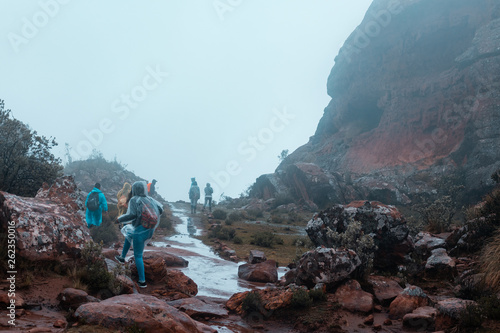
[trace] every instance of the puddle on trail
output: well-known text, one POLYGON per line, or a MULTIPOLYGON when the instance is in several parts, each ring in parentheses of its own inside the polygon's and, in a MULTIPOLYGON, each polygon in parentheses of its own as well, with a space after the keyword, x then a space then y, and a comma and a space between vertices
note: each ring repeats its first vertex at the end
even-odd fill
MULTIPOLYGON (((171 205, 173 215, 179 218, 182 222, 175 226, 177 234, 170 237, 166 237, 164 241, 160 242, 151 242, 154 247, 169 247, 179 249, 183 251, 182 257, 190 262, 187 268, 179 268, 183 273, 192 279, 198 286, 198 296, 205 296, 223 298, 228 298, 236 293, 258 288, 262 288, 266 284, 249 282, 238 278, 238 266, 246 262, 235 263, 221 258, 213 252, 211 248, 198 239, 194 237, 201 234, 201 230, 197 229, 191 221, 187 214, 186 210, 171 205)), ((285 272, 285 268, 279 268, 278 273, 280 278, 285 272)))

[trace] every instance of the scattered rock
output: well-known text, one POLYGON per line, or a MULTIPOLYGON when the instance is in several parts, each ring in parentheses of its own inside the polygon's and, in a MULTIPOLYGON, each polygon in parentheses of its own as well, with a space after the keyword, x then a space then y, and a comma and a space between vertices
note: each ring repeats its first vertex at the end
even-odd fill
POLYGON ((362 290, 360 284, 355 280, 349 280, 339 287, 335 293, 336 298, 339 303, 343 308, 352 312, 357 312, 368 313, 372 311, 374 304, 373 295, 370 294, 362 290))
POLYGON ((61 320, 58 320, 52 325, 56 328, 66 328, 67 324, 67 322, 63 320, 59 319, 61 320))
POLYGON ((444 300, 438 302, 435 307, 437 309, 436 324, 436 330, 446 330, 451 328, 455 326, 458 322, 460 318, 461 312, 468 306, 472 305, 477 306, 476 302, 469 300, 465 300, 457 298, 452 298, 444 300))
POLYGON ((412 312, 419 307, 427 306, 431 303, 429 297, 425 294, 421 288, 414 286, 406 287, 401 294, 397 296, 395 300, 390 304, 389 311, 389 318, 394 319, 401 319, 407 314, 412 312))
MULTIPOLYGON (((290 306, 292 300, 293 294, 297 287, 292 285, 286 287, 262 289, 251 291, 258 294, 260 298, 262 306, 261 312, 274 311, 278 309, 284 308, 290 306)), ((244 300, 250 292, 249 291, 245 292, 239 293, 233 295, 226 303, 226 308, 241 315, 244 313, 242 306, 244 300)))
POLYGON ((369 315, 369 316, 364 318, 363 320, 363 324, 368 325, 373 325, 374 321, 374 317, 373 315, 369 315))
POLYGON ((379 302, 384 306, 388 306, 403 290, 403 289, 394 279, 386 277, 380 276, 374 276, 372 275, 367 278, 367 281, 373 288, 374 295, 379 302))
POLYGON ((277 271, 276 262, 272 260, 268 260, 262 263, 252 264, 243 264, 238 267, 238 277, 248 281, 268 283, 268 282, 273 283, 278 281, 278 275, 277 271))
MULTIPOLYGON (((151 255, 146 258, 145 256, 143 257, 145 277, 146 277, 146 281, 154 283, 162 283, 166 280, 167 274, 167 267, 165 261, 162 257, 155 255, 151 255)), ((135 264, 135 260, 133 260, 130 268, 133 276, 138 277, 137 268, 135 264)))
POLYGON ((419 331, 425 331, 434 330, 435 326, 435 319, 438 311, 434 308, 429 306, 425 306, 416 309, 411 313, 406 314, 403 318, 403 326, 419 331))
POLYGON ((415 238, 415 251, 419 254, 425 257, 429 256, 432 250, 445 247, 446 243, 445 239, 440 238, 433 236, 427 232, 419 232, 415 238))
MULTIPOLYGON (((0 304, 7 306, 11 304, 11 298, 8 296, 9 292, 4 291, 0 290, 0 304)), ((17 292, 14 299, 15 304, 14 302, 16 308, 21 308, 25 306, 25 302, 22 296, 17 292)))
POLYGON ((122 295, 113 297, 105 300, 99 303, 82 305, 75 311, 75 317, 86 322, 87 324, 96 325, 112 329, 124 330, 132 326, 137 328, 146 332, 170 332, 181 333, 206 332, 214 333, 217 331, 208 326, 194 320, 184 313, 153 296, 138 294, 132 295, 122 295))
POLYGON ((59 294, 57 298, 60 302, 60 306, 65 309, 77 309, 80 305, 88 303, 97 303, 101 301, 93 296, 88 295, 85 291, 77 289, 71 288, 66 288, 59 294))
POLYGON ((222 305, 211 302, 207 300, 202 300, 194 297, 192 298, 187 298, 168 302, 168 304, 184 312, 194 319, 215 318, 220 318, 228 316, 228 312, 222 305))
POLYGON ((196 296, 198 292, 198 288, 196 283, 182 272, 178 270, 174 269, 168 269, 165 284, 165 288, 170 291, 176 291, 186 295, 190 297, 196 296))
POLYGON ((443 248, 439 248, 431 251, 431 255, 427 260, 425 267, 425 276, 428 278, 446 279, 447 280, 453 279, 457 274, 457 272, 455 260, 448 256, 447 251, 443 248))
POLYGON ((267 259, 264 252, 263 251, 255 250, 250 250, 249 260, 248 258, 248 260, 250 264, 255 264, 265 262, 267 259))
POLYGON ((188 267, 189 262, 183 258, 179 256, 162 251, 146 251, 148 252, 144 252, 143 257, 145 259, 157 257, 159 257, 163 259, 167 267, 188 267))

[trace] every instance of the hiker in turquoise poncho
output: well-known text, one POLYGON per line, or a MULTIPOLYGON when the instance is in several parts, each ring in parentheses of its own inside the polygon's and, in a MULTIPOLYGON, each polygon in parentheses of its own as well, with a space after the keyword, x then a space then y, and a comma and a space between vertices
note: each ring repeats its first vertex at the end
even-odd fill
POLYGON ((196 214, 196 210, 197 202, 200 198, 200 190, 198 186, 196 181, 192 177, 192 183, 189 192, 189 197, 191 204, 191 212, 192 214, 196 214))
POLYGON ((96 183, 94 188, 88 195, 86 199, 85 205, 86 209, 86 220, 88 228, 95 226, 100 226, 102 222, 102 211, 108 212, 108 208, 106 199, 103 193, 101 192, 100 187, 101 187, 100 183, 96 183))

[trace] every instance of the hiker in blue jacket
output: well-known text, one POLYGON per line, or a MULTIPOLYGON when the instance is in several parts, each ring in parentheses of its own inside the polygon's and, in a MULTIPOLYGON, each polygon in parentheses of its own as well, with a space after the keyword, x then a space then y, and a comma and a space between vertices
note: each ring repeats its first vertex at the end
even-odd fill
POLYGON ((108 212, 108 207, 106 199, 104 195, 100 189, 101 187, 100 183, 96 183, 92 191, 88 194, 85 202, 86 212, 86 220, 88 228, 95 226, 100 226, 102 222, 102 211, 108 212))
POLYGON ((133 245, 134 257, 138 273, 138 286, 145 289, 147 286, 145 278, 143 255, 144 248, 148 240, 152 238, 154 232, 159 224, 160 218, 163 211, 163 206, 156 200, 148 196, 147 186, 146 182, 138 181, 132 185, 132 197, 129 202, 127 211, 125 214, 118 217, 115 223, 130 223, 123 228, 122 232, 125 236, 125 241, 121 255, 115 256, 115 259, 122 263, 125 263, 125 258, 132 244, 133 245), (146 208, 152 209, 149 212, 146 208), (150 221, 151 218, 155 220, 150 221))

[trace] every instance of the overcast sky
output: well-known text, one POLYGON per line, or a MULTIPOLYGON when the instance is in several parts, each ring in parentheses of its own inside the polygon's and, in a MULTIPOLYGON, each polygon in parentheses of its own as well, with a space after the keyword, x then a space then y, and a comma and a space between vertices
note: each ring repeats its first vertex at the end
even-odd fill
POLYGON ((86 158, 94 147, 108 159, 117 159, 142 178, 158 180, 158 191, 169 200, 186 199, 191 177, 196 177, 201 189, 208 181, 215 187, 214 199, 218 200, 221 194, 237 197, 262 174, 273 172, 279 163, 278 156, 283 149, 293 150, 306 143, 316 127, 330 98, 326 93, 326 81, 339 49, 349 35, 360 23, 371 1, 306 0, 242 0, 82 1, 70 0, 13 1, 1 0, 0 19, 0 97, 13 115, 43 135, 55 137, 59 145, 53 152, 64 160, 64 143, 71 145, 73 159, 86 158))

